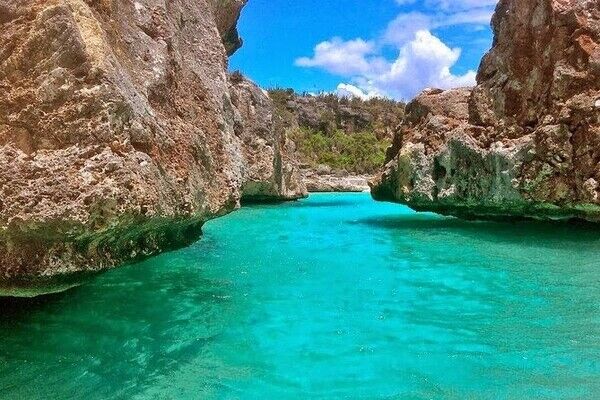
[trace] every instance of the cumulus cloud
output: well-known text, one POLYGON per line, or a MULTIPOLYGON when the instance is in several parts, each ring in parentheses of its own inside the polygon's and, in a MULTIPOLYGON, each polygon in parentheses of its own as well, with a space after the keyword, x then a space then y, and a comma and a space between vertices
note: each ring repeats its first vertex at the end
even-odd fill
MULTIPOLYGON (((439 9, 447 11, 461 10, 479 8, 488 7, 492 7, 497 4, 498 0, 426 0, 422 2, 425 8, 435 9, 439 9)), ((396 0, 396 3, 401 6, 410 5, 417 3, 417 0, 396 0)))
MULTIPOLYGON (((498 0, 425 0, 423 6, 423 11, 404 12, 399 14, 388 26, 383 39, 390 43, 398 43, 402 44, 416 32, 423 29, 432 30, 445 27, 459 25, 486 25, 490 22, 494 9, 494 7, 498 0)), ((398 5, 406 5, 416 3, 416 0, 395 0, 398 5)))
POLYGON ((391 97, 408 100, 427 87, 435 87, 444 89, 461 86, 469 86, 475 84, 475 71, 470 71, 463 75, 455 75, 451 73, 451 68, 459 59, 461 52, 459 48, 450 48, 428 30, 423 29, 415 32, 413 38, 401 47, 397 59, 391 63, 379 57, 373 57, 374 51, 372 47, 367 51, 352 51, 345 53, 341 49, 355 49, 356 41, 349 42, 337 41, 320 43, 315 49, 315 55, 311 58, 302 58, 297 60, 297 65, 308 67, 319 67, 331 73, 350 78, 352 82, 340 84, 337 91, 341 96, 359 97, 364 99, 379 96, 391 97))
POLYGON ((365 73, 369 71, 371 67, 366 57, 374 53, 375 47, 373 43, 360 39, 345 41, 337 37, 329 41, 325 41, 318 44, 315 48, 313 57, 303 57, 296 60, 295 65, 303 67, 320 67, 332 73, 344 76, 348 76, 365 73))
POLYGON ((412 98, 425 88, 432 87, 446 89, 454 87, 470 86, 475 84, 475 71, 470 71, 463 75, 455 75, 451 73, 450 69, 459 59, 461 52, 459 48, 451 49, 438 38, 426 30, 420 30, 415 33, 414 39, 401 48, 399 57, 391 66, 390 71, 372 81, 379 87, 381 91, 386 91, 390 96, 407 99, 412 98))
MULTIPOLYGON (((296 60, 296 66, 318 68, 346 78, 350 81, 340 84, 337 89, 337 93, 343 96, 359 97, 364 99, 376 96, 383 96, 406 100, 410 99, 426 88, 434 87, 443 89, 474 85, 476 73, 470 70, 460 76, 450 72, 460 58, 461 48, 451 48, 431 32, 438 28, 457 25, 480 25, 489 23, 496 0, 422 0, 425 12, 411 12, 401 13, 389 23, 381 37, 371 40, 358 39, 347 41, 337 38, 322 42, 315 46, 313 57, 303 57, 296 60), (394 46, 399 54, 395 60, 389 60, 381 55, 385 46, 394 46)), ((412 4, 417 0, 396 0, 397 5, 404 6, 412 4)))
POLYGON ((355 98, 359 98, 363 100, 367 100, 373 98, 382 96, 376 91, 371 91, 367 92, 352 84, 340 83, 337 87, 336 94, 341 97, 355 98))
POLYGON ((490 22, 493 12, 491 8, 477 8, 449 14, 428 14, 417 12, 401 13, 391 22, 387 26, 383 39, 386 43, 397 44, 401 45, 414 36, 415 33, 420 30, 430 30, 457 25, 486 25, 490 22))

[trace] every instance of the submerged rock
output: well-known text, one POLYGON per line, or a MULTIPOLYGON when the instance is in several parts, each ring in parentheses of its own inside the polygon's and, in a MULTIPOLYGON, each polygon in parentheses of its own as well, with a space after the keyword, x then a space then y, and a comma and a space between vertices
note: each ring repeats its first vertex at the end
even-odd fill
POLYGON ((533 1, 501 0, 492 21, 495 34, 494 47, 484 58, 479 69, 476 88, 442 91, 427 90, 407 105, 405 118, 388 153, 388 162, 382 174, 372 182, 372 192, 375 199, 401 202, 419 210, 425 210, 471 218, 505 216, 557 219, 578 218, 600 222, 600 110, 596 105, 600 96, 600 3, 596 0, 547 0, 533 1))
POLYGON ((0 288, 111 268, 126 262, 190 244, 200 236, 202 223, 236 208, 248 184, 265 183, 265 195, 292 198, 303 191, 291 165, 285 137, 267 122, 248 121, 244 91, 254 92, 258 89, 232 84, 227 74, 227 54, 238 46, 235 24, 244 1, 122 0, 0 0, 0 288), (260 160, 261 174, 249 173, 260 160))

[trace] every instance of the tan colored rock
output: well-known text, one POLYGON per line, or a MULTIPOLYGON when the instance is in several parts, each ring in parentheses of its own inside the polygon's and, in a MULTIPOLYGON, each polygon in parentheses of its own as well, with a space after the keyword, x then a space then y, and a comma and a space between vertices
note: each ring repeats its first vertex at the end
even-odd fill
MULTIPOLYGON (((227 54, 220 35, 233 30, 243 1, 173 0, 0 0, 0 282, 0 287, 30 280, 101 270, 187 244, 197 239, 204 221, 233 210, 239 203, 252 159, 245 159, 236 129, 235 111, 227 73, 227 54)), ((282 171, 287 168, 288 155, 280 156, 281 144, 274 130, 265 145, 265 160, 280 158, 282 171)), ((282 193, 286 199, 294 184, 293 173, 283 190, 274 189, 280 178, 268 174, 280 172, 274 168, 260 176, 270 182, 271 194, 282 193)))
POLYGON ((237 23, 239 19, 241 11, 246 4, 248 0, 210 0, 215 16, 215 21, 228 55, 231 55, 242 46, 243 42, 239 35, 237 28, 237 23))
POLYGON ((397 134, 384 172, 373 183, 373 194, 376 199, 398 201, 414 208, 467 217, 524 216, 538 218, 579 218, 600 222, 600 206, 597 182, 600 178, 600 109, 594 105, 600 97, 600 3, 596 0, 542 0, 536 1, 500 0, 493 21, 495 36, 493 49, 484 57, 479 70, 477 86, 471 90, 426 91, 407 106, 407 115, 397 134))
POLYGON ((299 168, 295 159, 295 144, 286 136, 286 130, 282 122, 275 112, 273 104, 267 93, 252 82, 235 74, 230 78, 230 90, 235 113, 235 134, 241 141, 242 154, 244 159, 243 172, 242 199, 249 202, 256 201, 289 200, 298 199, 307 196, 307 191, 300 175, 299 168))
MULTIPOLYGON (((333 94, 309 95, 296 93, 291 89, 273 89, 268 92, 273 100, 278 118, 282 120, 289 137, 295 138, 298 146, 297 157, 301 162, 301 174, 309 192, 363 192, 369 190, 368 182, 381 162, 376 161, 366 162, 355 155, 349 156, 350 161, 342 168, 338 162, 323 159, 324 150, 316 151, 310 144, 312 138, 321 141, 324 136, 329 138, 340 135, 345 136, 350 144, 355 141, 354 135, 368 136, 372 134, 379 146, 372 146, 369 150, 378 151, 378 157, 383 157, 384 150, 394 135, 394 131, 402 119, 404 111, 404 104, 387 99, 379 98, 364 100, 357 98, 340 97, 333 94), (318 164, 328 162, 332 165, 318 164)), ((325 144, 333 154, 341 150, 342 146, 325 144)))
POLYGON ((351 175, 347 173, 343 174, 318 174, 320 173, 308 169, 303 171, 304 181, 309 192, 315 193, 346 192, 369 192, 369 187, 368 182, 373 177, 364 175, 351 175))
POLYGON ((403 115, 404 104, 388 99, 379 98, 365 99, 340 97, 334 94, 309 95, 296 93, 291 89, 272 89, 269 94, 274 98, 277 111, 284 120, 285 125, 292 129, 304 128, 330 135, 337 131, 341 131, 348 135, 365 131, 373 131, 376 137, 381 140, 392 138, 396 127, 402 119, 403 115))

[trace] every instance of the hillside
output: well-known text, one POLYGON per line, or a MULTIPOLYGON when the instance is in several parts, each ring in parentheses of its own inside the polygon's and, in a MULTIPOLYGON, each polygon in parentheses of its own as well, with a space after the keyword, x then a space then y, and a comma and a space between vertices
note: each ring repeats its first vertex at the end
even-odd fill
POLYGON ((366 180, 384 164, 386 151, 392 141, 395 129, 403 118, 405 104, 388 99, 378 98, 363 100, 356 98, 345 98, 330 94, 313 95, 299 94, 290 89, 272 89, 269 94, 275 105, 276 111, 292 139, 296 142, 299 160, 303 167, 309 189, 315 191, 337 190, 335 182, 323 185, 310 181, 321 178, 328 181, 341 179, 339 190, 360 189, 366 187, 366 180), (360 177, 358 183, 355 179, 356 175, 360 177), (355 183, 347 183, 350 179, 355 183))

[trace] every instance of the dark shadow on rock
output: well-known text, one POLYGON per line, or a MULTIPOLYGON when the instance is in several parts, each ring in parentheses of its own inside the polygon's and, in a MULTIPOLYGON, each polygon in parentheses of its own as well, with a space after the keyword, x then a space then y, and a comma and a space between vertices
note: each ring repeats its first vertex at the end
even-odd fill
POLYGON ((240 203, 242 206, 263 205, 278 205, 298 201, 291 199, 285 199, 270 197, 246 197, 246 196, 241 199, 240 203))
POLYGON ((37 312, 44 311, 54 306, 72 295, 78 288, 72 288, 72 289, 58 293, 51 294, 28 298, 22 297, 0 297, 0 327, 19 321, 37 312))

